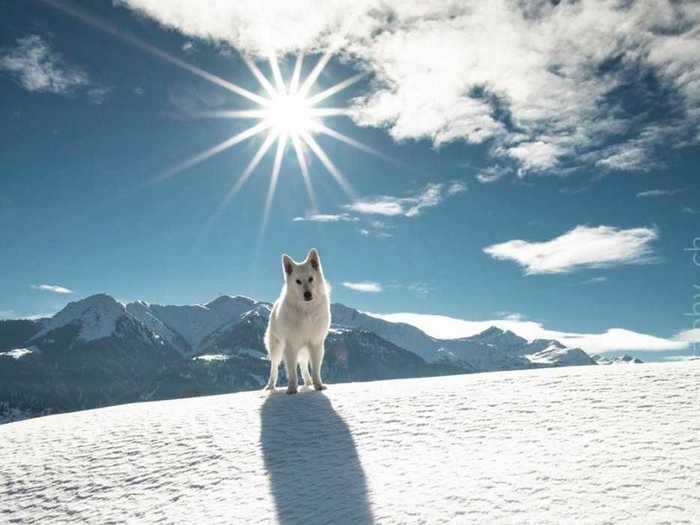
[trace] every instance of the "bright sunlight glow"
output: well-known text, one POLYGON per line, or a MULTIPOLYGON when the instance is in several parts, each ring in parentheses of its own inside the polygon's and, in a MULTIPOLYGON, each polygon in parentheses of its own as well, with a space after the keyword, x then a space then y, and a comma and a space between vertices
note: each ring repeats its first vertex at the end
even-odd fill
POLYGON ((293 149, 313 211, 317 212, 307 156, 312 153, 336 181, 344 193, 352 199, 354 194, 348 181, 313 136, 322 134, 368 153, 383 156, 371 148, 325 125, 322 119, 351 115, 351 111, 346 108, 319 106, 319 104, 352 85, 365 76, 361 72, 317 93, 311 93, 318 78, 330 59, 331 50, 319 59, 305 79, 301 78, 304 54, 298 55, 290 79, 284 80, 276 56, 270 55, 269 63, 273 79, 268 79, 252 59, 243 57, 247 66, 265 93, 256 94, 235 85, 231 88, 228 81, 218 84, 243 97, 257 106, 250 109, 194 113, 193 117, 241 119, 249 119, 256 121, 253 125, 220 143, 180 164, 165 175, 167 177, 200 163, 238 144, 261 134, 267 135, 246 167, 225 196, 219 209, 220 213, 254 173, 257 167, 268 152, 274 151, 274 158, 261 229, 261 236, 265 229, 285 154, 288 149, 293 149))
POLYGON ((298 137, 310 132, 314 131, 316 124, 311 111, 312 107, 307 99, 297 94, 279 94, 271 99, 269 107, 264 110, 265 114, 263 118, 263 122, 270 126, 271 130, 278 135, 292 137, 298 137))
POLYGON ((298 55, 291 77, 285 83, 275 54, 268 55, 272 81, 266 77, 251 58, 241 56, 265 93, 255 93, 168 53, 135 36, 123 32, 115 26, 86 12, 74 5, 50 0, 41 1, 152 56, 175 66, 246 99, 258 107, 244 110, 218 111, 192 114, 193 117, 206 118, 254 119, 253 125, 171 168, 153 181, 161 181, 211 158, 240 143, 266 133, 266 137, 225 196, 219 208, 210 221, 223 210, 253 174, 261 161, 269 152, 274 151, 274 159, 261 230, 262 238, 287 148, 293 149, 313 211, 317 213, 309 168, 308 155, 310 151, 334 179, 349 198, 353 198, 352 188, 343 175, 313 136, 322 134, 367 153, 391 160, 381 153, 325 125, 324 118, 350 116, 354 113, 347 108, 317 106, 322 102, 361 80, 366 74, 358 73, 318 93, 312 93, 317 80, 330 60, 336 46, 331 46, 320 58, 305 78, 301 78, 304 59, 303 52, 298 55))

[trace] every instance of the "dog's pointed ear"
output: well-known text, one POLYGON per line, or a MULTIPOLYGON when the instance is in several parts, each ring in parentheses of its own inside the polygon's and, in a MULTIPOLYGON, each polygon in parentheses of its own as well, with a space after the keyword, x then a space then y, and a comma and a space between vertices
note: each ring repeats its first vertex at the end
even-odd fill
POLYGON ((316 248, 312 248, 307 255, 307 259, 311 265, 313 269, 319 271, 321 267, 320 257, 316 248))
POLYGON ((294 263, 292 259, 286 254, 282 254, 282 262, 283 268, 285 275, 290 275, 292 272, 294 267, 294 263))

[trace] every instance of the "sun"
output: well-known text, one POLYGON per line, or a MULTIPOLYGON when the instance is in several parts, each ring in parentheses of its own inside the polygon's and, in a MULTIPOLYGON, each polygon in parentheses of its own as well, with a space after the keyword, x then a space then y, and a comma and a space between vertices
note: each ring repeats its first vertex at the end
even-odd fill
POLYGON ((165 174, 165 178, 189 168, 227 150, 235 145, 259 135, 266 135, 255 153, 225 196, 219 210, 220 212, 241 189, 270 150, 274 150, 274 159, 263 216, 262 232, 264 231, 281 170, 283 158, 288 150, 293 150, 300 169, 313 213, 317 210, 309 169, 308 154, 314 155, 350 199, 354 199, 354 193, 350 184, 316 140, 315 136, 322 134, 371 154, 385 157, 371 148, 327 126, 323 119, 353 115, 350 108, 322 106, 329 98, 361 80, 366 75, 359 73, 316 93, 311 93, 319 76, 331 58, 331 51, 327 51, 318 61, 307 76, 302 80, 301 76, 304 58, 303 53, 297 56, 291 78, 284 80, 276 56, 270 55, 269 63, 273 79, 268 79, 253 60, 248 57, 243 57, 247 66, 262 88, 262 93, 254 93, 239 86, 191 66, 187 69, 243 97, 254 104, 250 109, 193 113, 193 117, 206 118, 246 119, 254 121, 253 125, 220 143, 178 165, 165 174))
POLYGON ((374 149, 327 126, 323 120, 330 118, 353 116, 354 112, 351 108, 320 106, 328 99, 364 78, 366 73, 358 73, 320 92, 312 93, 319 77, 342 41, 342 32, 319 59, 306 77, 302 80, 304 52, 298 54, 291 77, 287 80, 283 79, 276 53, 268 53, 272 81, 266 77, 251 58, 243 54, 242 58, 265 93, 256 93, 168 53, 133 35, 125 33, 115 26, 72 5, 49 1, 51 6, 158 59, 168 63, 242 97, 256 106, 243 110, 218 111, 192 114, 193 118, 215 118, 252 119, 255 123, 246 129, 172 167, 153 179, 152 183, 161 181, 194 166, 243 142, 264 134, 264 139, 244 169, 238 175, 212 219, 223 210, 253 174, 268 151, 274 149, 274 159, 264 211, 261 233, 263 233, 286 152, 292 149, 298 162, 313 213, 317 211, 309 170, 308 155, 313 154, 350 199, 354 199, 354 193, 346 178, 315 139, 317 135, 324 135, 391 162, 395 161, 374 149))
POLYGON ((299 138, 306 134, 313 132, 315 127, 318 123, 314 118, 311 110, 312 106, 307 98, 294 94, 280 93, 271 99, 269 107, 263 110, 265 114, 262 119, 270 128, 272 132, 280 136, 294 137, 299 138))

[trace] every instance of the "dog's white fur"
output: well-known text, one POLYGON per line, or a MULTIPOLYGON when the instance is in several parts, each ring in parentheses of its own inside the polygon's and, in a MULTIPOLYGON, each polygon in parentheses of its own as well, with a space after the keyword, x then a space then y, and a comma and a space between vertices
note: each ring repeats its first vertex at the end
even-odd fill
POLYGON ((284 359, 288 380, 287 394, 296 394, 298 386, 297 366, 301 367, 301 373, 305 385, 312 384, 317 391, 326 388, 321 379, 321 369, 324 353, 324 344, 330 325, 330 311, 329 288, 325 280, 318 251, 312 248, 303 262, 298 263, 285 254, 282 257, 282 265, 285 282, 279 297, 273 306, 265 335, 265 343, 271 362, 270 378, 265 389, 275 390, 280 362, 284 359))

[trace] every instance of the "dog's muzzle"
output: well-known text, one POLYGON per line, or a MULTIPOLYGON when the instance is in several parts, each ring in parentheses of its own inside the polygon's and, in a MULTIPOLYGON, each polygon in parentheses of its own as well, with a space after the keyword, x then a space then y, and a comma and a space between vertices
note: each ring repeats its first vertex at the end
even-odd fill
POLYGON ((308 291, 304 292, 304 299, 307 301, 311 301, 312 299, 312 293, 308 291))

